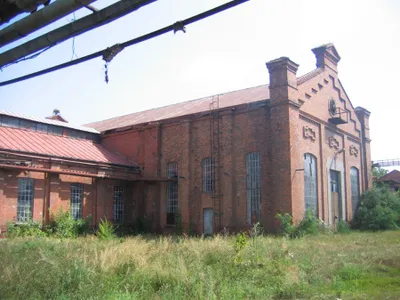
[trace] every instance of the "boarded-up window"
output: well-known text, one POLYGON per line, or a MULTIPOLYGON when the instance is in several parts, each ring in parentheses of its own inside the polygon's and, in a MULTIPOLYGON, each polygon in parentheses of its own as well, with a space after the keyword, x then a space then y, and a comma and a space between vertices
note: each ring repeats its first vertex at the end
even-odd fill
POLYGON ((318 203, 317 179, 317 162, 316 157, 309 153, 304 154, 304 196, 305 210, 309 209, 313 211, 315 215, 317 215, 318 203))
POLYGON ((247 202, 247 223, 251 225, 252 219, 252 215, 259 219, 261 210, 261 172, 260 153, 256 152, 246 154, 246 168, 247 178, 246 182, 247 202))
POLYGON ((213 192, 214 190, 214 181, 215 177, 214 162, 212 158, 206 158, 202 160, 203 186, 203 191, 206 192, 213 192))
POLYGON ((78 183, 72 183, 70 187, 71 187, 70 192, 70 209, 71 215, 74 220, 77 220, 82 218, 82 210, 83 190, 83 185, 78 183))
POLYGON ((34 188, 33 179, 27 178, 20 178, 18 181, 18 192, 17 215, 17 222, 26 222, 32 219, 33 205, 33 200, 34 188))
POLYGON ((353 167, 352 166, 350 170, 351 190, 352 207, 353 217, 359 204, 360 196, 359 177, 359 172, 357 168, 353 167))
MULTIPOLYGON (((172 182, 167 182, 167 199, 166 203, 167 217, 167 224, 171 225, 175 224, 175 215, 178 211, 178 183, 179 182, 176 181, 172 182)), ((167 177, 172 178, 177 178, 178 176, 178 164, 175 162, 171 162, 167 164, 167 177)))
POLYGON ((114 186, 114 222, 117 223, 121 223, 123 222, 124 210, 124 189, 120 186, 114 186))

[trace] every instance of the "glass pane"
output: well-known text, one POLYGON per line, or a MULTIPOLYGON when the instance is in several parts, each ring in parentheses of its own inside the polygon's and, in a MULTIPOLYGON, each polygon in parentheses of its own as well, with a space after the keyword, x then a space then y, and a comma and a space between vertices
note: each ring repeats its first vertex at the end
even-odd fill
POLYGON ((304 196, 305 210, 309 209, 313 210, 314 214, 317 215, 318 201, 317 178, 317 165, 316 158, 311 154, 308 153, 304 155, 304 196))
MULTIPOLYGON (((166 202, 167 224, 174 224, 175 222, 174 218, 171 216, 176 215, 174 214, 178 212, 178 182, 167 182, 167 191, 166 195, 167 197, 166 202)), ((174 177, 178 176, 178 165, 176 162, 172 162, 167 164, 167 176, 170 177, 174 177)))
POLYGON ((253 215, 254 216, 259 219, 261 211, 261 172, 260 155, 257 151, 246 155, 246 168, 247 178, 246 182, 247 198, 247 221, 250 225, 251 221, 253 215))
POLYGON ((32 219, 33 201, 33 194, 34 190, 33 179, 27 178, 22 178, 18 180, 18 193, 17 216, 17 221, 20 222, 26 222, 32 219))
POLYGON ((202 165, 203 179, 203 191, 206 192, 213 192, 215 183, 214 163, 212 158, 205 158, 207 159, 203 159, 202 165))
POLYGON ((350 170, 351 190, 352 205, 353 217, 355 213, 359 203, 360 197, 359 178, 359 172, 357 168, 353 167, 350 170))
POLYGON ((70 211, 72 218, 76 220, 82 218, 82 206, 83 192, 83 188, 82 184, 81 184, 73 183, 75 184, 71 184, 70 199, 70 211))
POLYGON ((119 222, 123 222, 124 210, 124 190, 123 188, 119 186, 115 186, 114 189, 114 222, 121 223, 119 222))

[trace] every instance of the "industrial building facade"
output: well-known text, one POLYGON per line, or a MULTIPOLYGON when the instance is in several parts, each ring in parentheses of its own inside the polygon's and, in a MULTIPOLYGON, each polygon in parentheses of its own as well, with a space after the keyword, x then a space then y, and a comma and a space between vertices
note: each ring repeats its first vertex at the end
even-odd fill
POLYGON ((178 212, 184 229, 191 229, 199 233, 212 234, 224 228, 239 230, 260 222, 268 232, 277 229, 276 213, 288 212, 297 220, 301 219, 306 209, 312 209, 317 216, 328 224, 335 224, 339 219, 350 220, 362 194, 372 183, 369 129, 369 111, 360 107, 353 107, 338 77, 337 67, 340 57, 332 43, 313 49, 317 62, 317 68, 304 76, 296 77, 298 65, 285 57, 268 62, 269 84, 154 109, 81 126, 73 126, 60 119, 33 119, 0 111, 0 226, 4 231, 7 221, 24 222, 30 219, 47 222, 60 207, 70 210, 75 219, 91 215, 94 226, 104 217, 117 223, 135 226, 138 220, 146 220, 152 231, 162 233, 173 232, 178 212))

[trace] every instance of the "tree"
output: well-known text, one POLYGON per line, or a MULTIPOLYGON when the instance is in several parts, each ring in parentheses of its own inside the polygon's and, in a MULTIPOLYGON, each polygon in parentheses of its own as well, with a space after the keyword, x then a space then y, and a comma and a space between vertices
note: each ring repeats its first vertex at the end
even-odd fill
POLYGON ((382 168, 378 166, 377 167, 373 167, 372 174, 373 172, 373 176, 379 178, 383 176, 389 172, 387 170, 382 168))

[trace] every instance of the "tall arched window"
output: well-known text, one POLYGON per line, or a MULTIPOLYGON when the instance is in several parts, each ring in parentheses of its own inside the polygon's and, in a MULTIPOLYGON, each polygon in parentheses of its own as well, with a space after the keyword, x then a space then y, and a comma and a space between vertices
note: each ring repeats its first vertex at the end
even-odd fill
POLYGON ((202 162, 202 168, 203 188, 203 192, 213 192, 214 190, 215 181, 214 162, 212 158, 204 158, 202 162))
POLYGON ((247 178, 246 182, 247 202, 247 223, 251 225, 252 219, 252 215, 259 219, 261 210, 261 172, 260 153, 256 152, 246 154, 246 168, 247 178))
POLYGON ((359 172, 357 168, 355 167, 351 167, 350 171, 351 191, 352 207, 353 217, 355 213, 359 203, 360 197, 359 178, 359 172))
MULTIPOLYGON (((166 201, 167 219, 167 225, 171 225, 175 224, 175 215, 178 211, 178 184, 177 180, 172 182, 167 182, 167 197, 166 201)), ((178 164, 175 162, 171 162, 167 164, 167 177, 170 178, 177 178, 178 176, 178 164)))
POLYGON ((318 212, 318 201, 317 178, 317 161, 315 156, 307 152, 304 156, 304 196, 305 210, 312 209, 316 216, 318 212))

